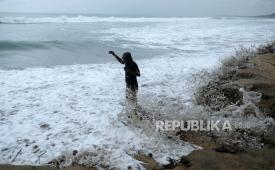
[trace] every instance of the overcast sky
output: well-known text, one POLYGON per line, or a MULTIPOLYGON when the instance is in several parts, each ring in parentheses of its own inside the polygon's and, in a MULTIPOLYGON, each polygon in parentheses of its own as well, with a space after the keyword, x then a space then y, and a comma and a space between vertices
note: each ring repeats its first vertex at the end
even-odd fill
POLYGON ((275 0, 0 0, 0 12, 29 12, 52 13, 95 13, 102 14, 125 15, 161 15, 184 16, 213 16, 236 15, 254 15, 274 13, 275 11, 275 0))

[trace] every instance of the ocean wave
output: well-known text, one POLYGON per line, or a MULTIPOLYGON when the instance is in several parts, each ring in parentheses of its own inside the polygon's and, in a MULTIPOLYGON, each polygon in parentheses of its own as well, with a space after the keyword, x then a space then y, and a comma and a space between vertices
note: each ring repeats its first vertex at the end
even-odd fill
POLYGON ((170 22, 186 20, 209 19, 207 18, 185 18, 179 17, 159 18, 154 18, 138 17, 134 18, 128 17, 103 17, 89 16, 85 16, 79 15, 81 16, 73 16, 75 17, 69 16, 65 16, 45 17, 0 17, 0 24, 33 24, 54 23, 85 23, 106 22, 131 22, 136 23, 136 22, 140 23, 145 22, 167 22, 172 21, 170 22))
POLYGON ((38 48, 47 48, 51 46, 58 45, 62 44, 62 42, 58 41, 0 41, 0 51, 11 50, 20 50, 25 49, 23 50, 29 49, 38 48))

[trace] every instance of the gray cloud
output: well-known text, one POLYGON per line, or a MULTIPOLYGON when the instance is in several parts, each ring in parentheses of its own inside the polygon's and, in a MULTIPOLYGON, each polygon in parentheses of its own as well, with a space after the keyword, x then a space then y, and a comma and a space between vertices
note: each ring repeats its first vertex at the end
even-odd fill
POLYGON ((93 13, 134 15, 165 15, 188 16, 204 16, 227 15, 253 15, 266 14, 275 12, 275 0, 0 0, 0 12, 34 12, 65 13, 93 13))

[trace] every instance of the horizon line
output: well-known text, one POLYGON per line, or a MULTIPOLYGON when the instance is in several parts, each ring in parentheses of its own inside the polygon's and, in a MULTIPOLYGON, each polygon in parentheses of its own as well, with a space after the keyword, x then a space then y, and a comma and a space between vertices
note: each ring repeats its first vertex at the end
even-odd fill
POLYGON ((274 13, 267 14, 253 15, 224 15, 226 14, 218 15, 204 15, 206 16, 198 15, 181 15, 163 14, 126 14, 120 13, 122 14, 116 13, 99 13, 81 12, 29 12, 23 11, 19 12, 9 11, 0 11, 0 15, 1 13, 12 14, 54 14, 59 14, 78 15, 90 15, 99 16, 103 16, 126 17, 165 17, 203 17, 201 18, 208 17, 253 17, 266 16, 274 14, 274 13))

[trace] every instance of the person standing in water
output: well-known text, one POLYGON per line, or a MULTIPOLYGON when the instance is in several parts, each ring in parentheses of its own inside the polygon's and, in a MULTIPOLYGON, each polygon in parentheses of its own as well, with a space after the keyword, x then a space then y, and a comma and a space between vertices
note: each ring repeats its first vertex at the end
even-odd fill
POLYGON ((109 51, 109 54, 113 55, 119 63, 123 64, 125 65, 124 69, 125 73, 126 91, 126 113, 128 114, 128 118, 133 118, 133 116, 136 116, 137 103, 137 99, 138 85, 137 77, 140 77, 140 71, 138 66, 135 61, 133 61, 132 57, 130 52, 125 52, 121 58, 112 51, 109 51))

